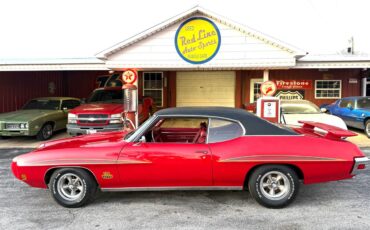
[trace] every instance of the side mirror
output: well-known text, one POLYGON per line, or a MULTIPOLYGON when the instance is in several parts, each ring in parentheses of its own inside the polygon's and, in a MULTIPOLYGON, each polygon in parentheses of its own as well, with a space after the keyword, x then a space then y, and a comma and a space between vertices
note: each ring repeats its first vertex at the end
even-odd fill
POLYGON ((139 142, 134 143, 133 146, 140 146, 141 144, 146 142, 146 140, 145 136, 141 136, 139 140, 137 141, 139 142))
POLYGON ((141 136, 140 140, 139 138, 139 143, 145 143, 146 141, 146 140, 145 136, 141 136))
POLYGON ((324 113, 328 112, 327 108, 322 108, 319 110, 323 113, 324 113))

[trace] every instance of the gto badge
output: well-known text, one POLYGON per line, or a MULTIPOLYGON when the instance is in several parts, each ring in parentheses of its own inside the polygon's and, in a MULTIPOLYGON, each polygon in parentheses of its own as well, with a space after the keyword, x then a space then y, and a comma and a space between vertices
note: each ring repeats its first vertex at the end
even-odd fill
POLYGON ((112 179, 113 177, 113 175, 109 172, 103 172, 102 177, 102 179, 112 179))
POLYGON ((22 181, 26 181, 27 179, 27 178, 26 174, 21 174, 21 176, 20 176, 22 181))

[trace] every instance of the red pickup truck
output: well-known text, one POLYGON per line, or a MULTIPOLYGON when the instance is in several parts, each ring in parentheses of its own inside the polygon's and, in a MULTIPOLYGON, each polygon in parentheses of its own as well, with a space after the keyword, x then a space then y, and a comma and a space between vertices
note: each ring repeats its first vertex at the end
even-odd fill
MULTIPOLYGON (((122 87, 105 87, 101 88, 95 89, 85 104, 83 104, 69 111, 67 129, 68 134, 73 136, 106 131, 113 131, 122 129, 123 125, 123 122, 121 118, 123 110, 123 96, 122 87)), ((149 97, 144 97, 139 99, 139 123, 145 121, 152 114, 155 107, 153 99, 149 97)))

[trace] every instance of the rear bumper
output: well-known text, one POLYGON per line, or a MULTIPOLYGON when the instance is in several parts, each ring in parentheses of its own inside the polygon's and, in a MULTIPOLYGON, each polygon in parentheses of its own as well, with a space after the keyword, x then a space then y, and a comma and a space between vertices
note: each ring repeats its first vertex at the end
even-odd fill
POLYGON ((351 175, 356 175, 363 172, 364 168, 361 168, 361 165, 365 165, 365 167, 369 167, 370 163, 370 159, 367 157, 357 157, 359 158, 354 158, 354 165, 352 171, 351 170, 351 175), (360 169, 359 167, 360 165, 360 169))
POLYGON ((74 124, 67 124, 67 130, 68 134, 72 136, 88 134, 90 132, 102 132, 117 131, 122 129, 123 128, 123 124, 113 124, 101 126, 81 126, 74 124))

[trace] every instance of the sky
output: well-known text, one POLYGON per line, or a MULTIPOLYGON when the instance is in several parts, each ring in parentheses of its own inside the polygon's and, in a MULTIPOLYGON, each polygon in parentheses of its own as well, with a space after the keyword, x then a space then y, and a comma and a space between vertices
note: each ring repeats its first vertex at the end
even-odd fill
POLYGON ((341 53, 348 45, 348 40, 353 36, 356 53, 370 53, 370 21, 369 17, 370 1, 366 0, 247 0, 240 1, 230 0, 137 0, 133 1, 121 0, 103 0, 99 1, 91 0, 87 1, 81 0, 0 0, 0 58, 20 59, 25 58, 63 58, 92 57, 97 53, 109 47, 193 7, 199 5, 208 10, 297 47, 312 54, 326 54, 341 53))

